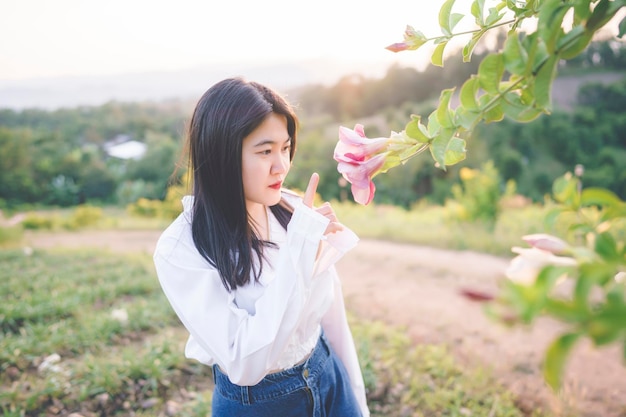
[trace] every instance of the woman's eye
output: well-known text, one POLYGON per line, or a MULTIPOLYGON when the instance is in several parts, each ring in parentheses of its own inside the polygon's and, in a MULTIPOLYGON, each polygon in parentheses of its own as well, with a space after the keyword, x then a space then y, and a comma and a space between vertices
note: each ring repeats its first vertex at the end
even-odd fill
POLYGON ((292 146, 288 145, 283 148, 283 152, 287 152, 290 151, 291 147, 292 146))

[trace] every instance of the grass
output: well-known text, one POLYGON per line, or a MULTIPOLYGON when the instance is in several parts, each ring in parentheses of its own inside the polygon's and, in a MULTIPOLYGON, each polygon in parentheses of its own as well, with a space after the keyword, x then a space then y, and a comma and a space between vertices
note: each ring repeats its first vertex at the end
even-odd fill
POLYGON ((415 206, 410 210, 405 210, 399 207, 378 205, 362 206, 347 202, 332 202, 333 207, 339 219, 362 238, 381 239, 453 250, 470 250, 502 256, 511 256, 511 247, 522 245, 521 236, 526 234, 544 232, 543 219, 547 209, 543 207, 533 205, 522 208, 504 210, 493 227, 477 222, 472 223, 455 221, 443 206, 415 206))
MULTIPOLYGON (((476 416, 525 417, 524 413, 516 406, 515 399, 504 387, 500 385, 488 370, 479 367, 469 368, 457 362, 447 346, 426 344, 414 346, 401 328, 395 328, 381 322, 360 322, 353 320, 352 326, 354 337, 357 342, 365 381, 368 392, 368 402, 373 416, 403 416, 428 417, 476 416)), ((535 410, 532 416, 537 417, 550 415, 540 410, 535 410)))
MULTIPOLYGON (((212 380, 209 368, 184 358, 183 354, 186 334, 167 303, 159 287, 149 257, 145 255, 130 256, 88 251, 36 251, 30 255, 18 250, 0 250, 0 323, 0 416, 34 416, 75 412, 122 416, 165 416, 167 410, 175 410, 178 416, 201 416, 210 414, 212 380)), ((446 347, 427 345, 413 346, 400 328, 352 319, 373 416, 524 416, 515 406, 515 399, 483 369, 466 369, 456 362, 446 347)))

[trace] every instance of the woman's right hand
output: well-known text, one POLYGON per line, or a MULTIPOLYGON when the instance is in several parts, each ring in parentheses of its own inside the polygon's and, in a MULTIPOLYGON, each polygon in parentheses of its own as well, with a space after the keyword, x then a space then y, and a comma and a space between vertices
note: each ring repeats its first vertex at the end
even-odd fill
POLYGON ((330 220, 330 222, 327 227, 324 234, 327 235, 344 229, 344 227, 338 220, 336 215, 329 202, 326 202, 319 207, 314 207, 313 203, 319 181, 319 176, 317 173, 313 173, 311 177, 303 198, 303 203, 308 207, 321 214, 325 217, 330 220))

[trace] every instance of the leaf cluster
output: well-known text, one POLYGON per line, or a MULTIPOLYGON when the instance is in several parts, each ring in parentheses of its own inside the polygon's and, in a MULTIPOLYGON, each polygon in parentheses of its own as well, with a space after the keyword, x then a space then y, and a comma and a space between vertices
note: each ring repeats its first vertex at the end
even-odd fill
MULTIPOLYGON (((597 32, 609 22, 626 3, 624 0, 574 0, 568 1, 554 0, 502 1, 485 11, 485 0, 475 0, 471 7, 471 13, 478 28, 470 32, 472 36, 463 49, 463 59, 469 62, 473 51, 486 32, 507 24, 509 28, 503 50, 489 54, 481 62, 477 72, 464 82, 459 91, 460 103, 456 108, 450 108, 450 98, 455 89, 444 89, 441 93, 438 107, 430 114, 427 125, 422 125, 420 116, 414 116, 403 131, 407 136, 430 146, 432 157, 441 169, 463 160, 462 151, 458 143, 469 135, 479 123, 501 122, 505 117, 518 122, 528 122, 552 111, 551 88, 557 72, 559 61, 576 57, 587 47, 597 32), (523 32, 519 29, 524 21, 533 18, 536 22, 536 29, 532 32, 523 32), (563 24, 567 13, 574 15, 571 29, 566 29, 563 24), (503 21, 506 16, 511 19, 503 21)), ((456 0, 447 0, 440 10, 439 19, 442 35, 434 38, 426 38, 421 32, 407 30, 405 36, 414 50, 431 40, 437 45, 431 57, 432 64, 443 66, 443 53, 450 39, 469 32, 453 33, 454 28, 464 15, 451 12, 456 0)), ((620 26, 620 37, 625 33, 626 25, 623 20, 620 26)))

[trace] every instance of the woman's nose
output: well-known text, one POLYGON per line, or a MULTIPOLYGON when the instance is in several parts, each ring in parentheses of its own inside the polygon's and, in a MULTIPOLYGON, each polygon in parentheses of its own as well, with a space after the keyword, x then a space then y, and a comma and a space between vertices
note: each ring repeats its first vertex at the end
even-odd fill
POLYGON ((289 158, 283 155, 278 155, 274 160, 272 166, 272 173, 283 173, 287 171, 289 167, 290 163, 289 158))

